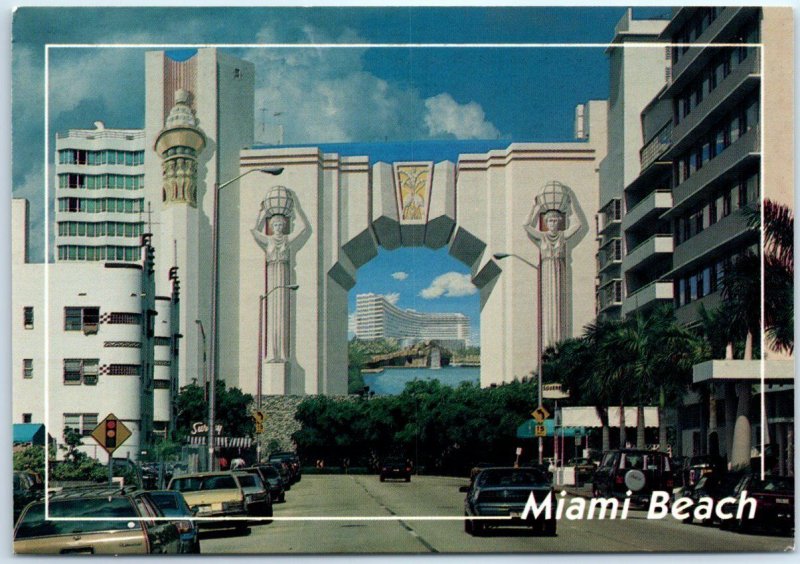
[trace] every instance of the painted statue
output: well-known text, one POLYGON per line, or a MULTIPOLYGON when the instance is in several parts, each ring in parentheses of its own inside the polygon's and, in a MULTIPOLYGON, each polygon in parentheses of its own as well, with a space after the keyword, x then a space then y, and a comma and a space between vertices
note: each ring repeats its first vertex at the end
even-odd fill
POLYGON ((540 250, 540 267, 542 326, 542 348, 554 345, 568 336, 567 305, 568 296, 567 287, 567 263, 568 241, 581 227, 580 220, 564 186, 557 182, 549 182, 535 199, 535 203, 525 223, 525 229, 540 250))
POLYGON ((295 204, 293 195, 284 186, 277 186, 270 191, 261 204, 255 228, 251 231, 256 241, 265 253, 267 266, 266 309, 266 342, 266 362, 277 362, 288 361, 290 357, 289 344, 289 314, 291 274, 291 245, 309 227, 303 213, 295 214, 295 204), (289 233, 290 221, 298 215, 298 225, 289 233), (268 224, 269 228, 266 233, 264 227, 268 224))

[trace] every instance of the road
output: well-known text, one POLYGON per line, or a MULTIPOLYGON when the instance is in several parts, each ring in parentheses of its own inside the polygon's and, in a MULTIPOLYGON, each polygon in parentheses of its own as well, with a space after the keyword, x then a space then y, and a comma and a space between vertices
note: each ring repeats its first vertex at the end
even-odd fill
POLYGON ((287 503, 275 505, 275 520, 271 523, 253 523, 247 535, 237 535, 231 530, 204 531, 201 535, 202 553, 235 554, 374 553, 444 553, 605 552, 713 551, 720 552, 785 551, 794 544, 794 538, 754 534, 740 534, 698 525, 685 525, 670 518, 657 521, 647 520, 645 511, 631 511, 627 520, 559 521, 557 537, 534 536, 526 529, 494 529, 485 537, 472 537, 463 531, 463 495, 457 488, 468 483, 466 479, 423 476, 413 477, 411 482, 379 482, 377 476, 328 475, 324 476, 306 476, 287 493, 287 503))

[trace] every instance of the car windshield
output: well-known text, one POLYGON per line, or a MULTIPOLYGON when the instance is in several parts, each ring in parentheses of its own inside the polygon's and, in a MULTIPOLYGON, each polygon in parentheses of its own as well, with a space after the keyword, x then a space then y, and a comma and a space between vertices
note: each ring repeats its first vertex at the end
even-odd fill
POLYGON ((257 476, 250 474, 246 475, 238 476, 241 487, 256 487, 260 485, 257 481, 257 476))
MULTIPOLYGON (((61 521, 49 519, 45 521, 44 508, 44 503, 37 503, 29 508, 20 522, 15 535, 15 539, 117 530, 127 530, 136 527, 135 521, 122 520, 112 521, 93 520, 89 521, 61 521)), ((49 506, 49 517, 90 518, 131 518, 135 519, 139 517, 130 500, 124 497, 113 497, 109 498, 94 498, 58 501, 51 500, 49 506)))
POLYGON ((480 473, 479 478, 481 486, 515 486, 538 485, 547 485, 548 481, 544 473, 536 469, 515 469, 499 470, 487 469, 480 473))
POLYGON ((155 503, 165 516, 177 516, 188 515, 186 507, 181 503, 176 494, 174 494, 163 492, 151 492, 150 495, 155 503))
POLYGON ((169 489, 182 492, 191 492, 205 490, 232 489, 237 489, 238 487, 234 477, 230 475, 218 475, 220 476, 189 477, 173 479, 169 489))

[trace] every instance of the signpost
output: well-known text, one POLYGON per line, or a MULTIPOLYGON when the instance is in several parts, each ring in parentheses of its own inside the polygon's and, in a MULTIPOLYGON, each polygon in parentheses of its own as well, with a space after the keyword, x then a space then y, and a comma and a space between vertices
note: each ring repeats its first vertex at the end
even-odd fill
POLYGON ((113 482, 113 452, 123 444, 133 433, 113 414, 109 414, 90 434, 109 455, 109 483, 113 482))
POLYGON ((548 410, 541 405, 535 409, 531 414, 534 419, 540 424, 546 419, 550 417, 550 414, 548 410))
POLYGON ((536 425, 535 428, 535 436, 538 437, 545 437, 546 435, 546 427, 543 425, 536 425))

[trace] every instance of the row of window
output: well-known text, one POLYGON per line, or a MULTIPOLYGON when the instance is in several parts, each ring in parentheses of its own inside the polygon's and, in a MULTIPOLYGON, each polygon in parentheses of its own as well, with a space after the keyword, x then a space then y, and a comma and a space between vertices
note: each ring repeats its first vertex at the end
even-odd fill
POLYGON ((718 52, 710 64, 700 73, 693 86, 674 98, 673 103, 673 121, 676 126, 702 103, 703 99, 716 89, 731 72, 750 57, 758 57, 758 47, 719 48, 718 52))
POLYGON ((108 236, 127 237, 140 237, 144 232, 144 224, 140 222, 136 223, 112 222, 99 222, 95 223, 89 222, 64 221, 58 224, 58 232, 59 236, 75 236, 98 237, 108 236))
MULTIPOLYGON (((731 264, 745 253, 741 252, 734 255, 705 265, 696 270, 673 281, 674 286, 675 308, 680 307, 711 294, 721 289, 723 279, 731 264)), ((746 252, 752 252, 757 252, 758 246, 753 244, 746 252)))
POLYGON ((66 198, 58 198, 59 212, 73 212, 96 213, 108 212, 129 213, 135 213, 144 211, 144 198, 131 199, 117 198, 82 198, 68 197, 66 198))
POLYGON ((757 98, 749 100, 740 106, 716 126, 710 134, 700 139, 684 154, 675 161, 674 166, 675 185, 679 185, 688 179, 710 161, 720 154, 740 137, 759 123, 759 102, 757 98))
POLYGON ((93 261, 97 260, 136 261, 140 260, 140 246, 133 247, 115 246, 111 245, 94 247, 90 246, 66 245, 58 245, 58 260, 84 260, 93 261))
POLYGON ((97 413, 66 413, 63 415, 64 419, 64 429, 70 429, 84 436, 89 436, 97 426, 99 422, 97 413))
POLYGON ((127 175, 109 174, 91 175, 70 173, 68 174, 58 174, 58 181, 59 188, 84 189, 115 189, 138 190, 144 188, 144 175, 127 175))
POLYGON ((725 7, 721 7, 698 8, 692 18, 687 22, 679 33, 673 36, 673 42, 679 44, 673 48, 672 56, 673 64, 677 62, 680 58, 689 48, 688 44, 695 42, 720 14, 725 7))
POLYGON ((759 175, 757 171, 743 181, 737 182, 717 193, 712 199, 690 209, 674 221, 674 240, 676 246, 690 239, 728 215, 740 208, 758 201, 760 196, 759 181, 759 175))
POLYGON ((96 151, 77 149, 64 149, 58 151, 59 164, 98 165, 112 164, 131 166, 142 165, 144 162, 144 151, 100 150, 96 151))

